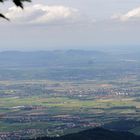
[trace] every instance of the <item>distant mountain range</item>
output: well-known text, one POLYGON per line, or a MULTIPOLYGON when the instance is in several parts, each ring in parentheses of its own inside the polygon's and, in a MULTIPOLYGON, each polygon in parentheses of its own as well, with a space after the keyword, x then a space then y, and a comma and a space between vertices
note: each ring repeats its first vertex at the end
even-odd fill
POLYGON ((67 135, 60 137, 53 138, 45 137, 34 139, 31 140, 140 140, 140 136, 137 136, 133 134, 128 132, 112 131, 106 129, 100 128, 93 128, 95 129, 91 129, 87 130, 77 133, 67 135))
POLYGON ((30 52, 10 51, 0 52, 0 80, 30 80, 34 79, 47 80, 45 79, 54 80, 108 80, 113 80, 122 78, 123 75, 128 75, 131 73, 138 75, 139 75, 140 59, 139 55, 129 54, 113 54, 110 52, 97 51, 73 50, 57 50, 53 51, 36 51, 30 52))
POLYGON ((75 50, 61 51, 58 50, 54 51, 41 51, 29 52, 11 51, 0 52, 0 67, 19 67, 43 67, 50 66, 48 67, 59 66, 75 65, 79 64, 86 64, 89 62, 87 61, 92 61, 96 58, 98 60, 102 59, 108 56, 106 53, 97 51, 91 51, 75 50))
MULTIPOLYGON (((38 51, 30 52, 10 51, 0 52, 0 79, 9 80, 19 80, 36 79, 40 79, 61 80, 73 80, 84 79, 88 79, 95 75, 96 73, 96 68, 102 68, 101 64, 114 59, 107 53, 98 51, 94 51, 74 50, 66 50, 68 51, 60 50, 56 50, 54 51, 38 51), (95 68, 95 71, 92 70, 92 68, 95 68)), ((114 60, 113 62, 114 65, 114 60)))

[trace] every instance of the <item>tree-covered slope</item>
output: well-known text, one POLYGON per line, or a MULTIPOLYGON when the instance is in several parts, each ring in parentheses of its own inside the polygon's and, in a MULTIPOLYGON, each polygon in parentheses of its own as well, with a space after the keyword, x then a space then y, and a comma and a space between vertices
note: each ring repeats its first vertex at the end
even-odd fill
POLYGON ((140 136, 137 136, 131 133, 127 132, 112 131, 101 128, 96 128, 94 129, 87 130, 77 133, 71 134, 64 136, 56 138, 51 138, 45 137, 35 139, 37 140, 140 140, 140 136))

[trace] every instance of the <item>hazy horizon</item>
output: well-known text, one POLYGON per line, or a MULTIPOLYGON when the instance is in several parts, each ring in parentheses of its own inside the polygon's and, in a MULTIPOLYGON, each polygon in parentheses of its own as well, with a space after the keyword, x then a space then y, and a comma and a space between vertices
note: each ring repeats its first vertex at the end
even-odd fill
POLYGON ((62 47, 58 46, 54 47, 47 47, 49 48, 41 47, 23 47, 25 48, 16 47, 8 48, 10 47, 5 48, 7 47, 4 48, 0 47, 0 52, 11 51, 27 52, 31 52, 44 51, 64 51, 75 50, 90 51, 96 51, 111 52, 116 52, 114 51, 119 52, 117 51, 124 52, 140 52, 140 45, 132 45, 130 46, 92 46, 94 47, 90 46, 89 47, 85 46, 74 46, 68 47, 70 46, 62 47))

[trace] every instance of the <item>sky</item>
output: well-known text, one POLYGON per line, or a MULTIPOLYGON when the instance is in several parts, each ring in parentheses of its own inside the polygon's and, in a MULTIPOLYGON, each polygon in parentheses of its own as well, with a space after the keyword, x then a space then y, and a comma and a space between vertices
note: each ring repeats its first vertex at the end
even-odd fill
POLYGON ((0 51, 7 50, 39 50, 74 49, 97 49, 101 50, 118 49, 129 49, 140 48, 140 38, 139 40, 140 32, 140 0, 32 0, 32 3, 24 3, 24 11, 16 7, 10 2, 5 2, 5 4, 1 4, 1 8, 0 12, 4 13, 11 21, 9 22, 3 19, 0 19, 0 51))

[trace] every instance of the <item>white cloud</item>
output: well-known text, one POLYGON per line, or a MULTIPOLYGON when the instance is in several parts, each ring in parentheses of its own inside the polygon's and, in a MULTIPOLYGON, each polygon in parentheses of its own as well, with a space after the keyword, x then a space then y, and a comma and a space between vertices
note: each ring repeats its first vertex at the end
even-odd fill
POLYGON ((113 14, 112 19, 116 19, 124 22, 126 21, 135 20, 139 20, 140 18, 140 7, 133 9, 124 14, 120 14, 114 15, 113 14))
POLYGON ((51 6, 38 4, 37 4, 30 6, 26 6, 24 10, 21 9, 14 6, 14 7, 9 8, 8 12, 5 15, 13 21, 11 22, 21 23, 25 23, 42 24, 47 24, 52 23, 50 24, 56 23, 54 24, 61 23, 72 23, 77 21, 80 16, 78 9, 73 8, 69 7, 67 7, 60 5, 55 5, 51 6))

